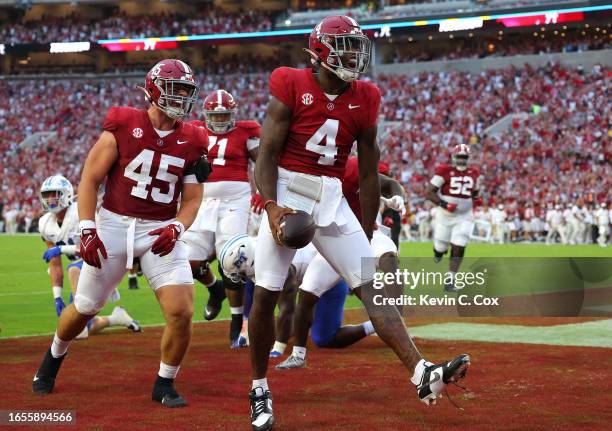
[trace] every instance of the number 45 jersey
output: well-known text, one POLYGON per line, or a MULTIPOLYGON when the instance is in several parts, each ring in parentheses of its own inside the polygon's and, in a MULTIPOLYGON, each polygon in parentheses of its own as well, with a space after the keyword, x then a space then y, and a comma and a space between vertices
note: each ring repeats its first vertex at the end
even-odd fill
POLYGON ((460 170, 448 164, 441 164, 436 167, 434 174, 430 182, 439 189, 439 194, 442 199, 448 202, 456 203, 457 207, 454 213, 450 213, 442 208, 437 208, 449 216, 460 216, 472 213, 472 191, 478 190, 480 173, 478 169, 469 166, 464 170, 460 170))
POLYGON ((173 219, 177 213, 178 198, 184 183, 198 183, 192 167, 206 151, 208 140, 207 131, 181 121, 177 121, 175 128, 171 133, 161 137, 152 125, 146 110, 123 107, 112 107, 104 120, 103 129, 113 134, 117 143, 118 157, 108 174, 102 207, 117 214, 151 220, 163 221, 173 219))
POLYGON ((375 125, 377 120, 381 97, 379 89, 371 82, 357 80, 352 82, 343 93, 332 99, 323 92, 315 79, 312 69, 295 69, 281 66, 272 72, 270 79, 270 93, 292 111, 291 122, 286 143, 279 162, 279 166, 291 171, 315 175, 342 178, 344 173, 346 161, 354 143, 363 131, 375 125))

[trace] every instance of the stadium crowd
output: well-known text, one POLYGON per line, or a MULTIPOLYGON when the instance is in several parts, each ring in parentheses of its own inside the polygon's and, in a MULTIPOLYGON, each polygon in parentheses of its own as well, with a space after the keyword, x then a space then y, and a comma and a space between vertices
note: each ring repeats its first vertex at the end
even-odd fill
MULTIPOLYGON (((383 93, 382 114, 385 120, 381 140, 382 158, 404 185, 408 193, 408 204, 414 214, 423 202, 423 195, 436 163, 448 160, 448 147, 466 142, 472 146, 472 162, 479 166, 483 175, 483 196, 487 205, 520 209, 532 204, 542 207, 550 203, 562 205, 593 205, 612 201, 612 182, 609 173, 612 150, 610 143, 612 137, 611 116, 608 94, 610 70, 597 66, 590 70, 572 69, 552 64, 547 67, 493 70, 476 75, 461 72, 425 73, 415 76, 396 75, 378 76, 376 81, 383 93), (524 121, 513 121, 510 129, 494 136, 484 136, 485 129, 506 115, 514 113, 531 113, 524 121)), ((112 105, 145 106, 141 92, 134 87, 140 82, 117 79, 43 81, 45 80, 0 81, 0 185, 3 217, 6 227, 20 225, 22 230, 41 212, 36 192, 44 178, 55 173, 62 173, 76 184, 84 157, 100 132, 104 113, 112 105), (52 132, 50 139, 19 146, 22 141, 37 132, 52 132)), ((239 117, 262 121, 268 100, 267 73, 239 74, 199 75, 202 96, 219 87, 230 90, 240 103, 239 117)))
POLYGON ((580 29, 563 31, 556 34, 549 30, 547 35, 539 34, 535 37, 532 33, 508 35, 500 39, 499 37, 455 38, 450 44, 446 34, 442 41, 438 36, 438 43, 430 43, 428 49, 424 50, 421 43, 394 41, 394 50, 385 56, 384 63, 398 63, 443 60, 472 59, 477 58, 564 52, 580 52, 592 50, 610 49, 612 45, 608 34, 609 26, 607 30, 603 29, 601 33, 592 29, 587 31, 580 29))
POLYGON ((14 44, 88 41, 94 42, 100 39, 137 37, 149 37, 240 32, 263 31, 272 29, 272 17, 271 13, 251 9, 247 11, 231 12, 215 7, 210 3, 208 7, 202 4, 197 13, 165 13, 130 16, 118 12, 105 19, 91 19, 75 14, 64 17, 56 17, 44 16, 39 20, 20 21, 0 24, 0 42, 8 44, 14 44))

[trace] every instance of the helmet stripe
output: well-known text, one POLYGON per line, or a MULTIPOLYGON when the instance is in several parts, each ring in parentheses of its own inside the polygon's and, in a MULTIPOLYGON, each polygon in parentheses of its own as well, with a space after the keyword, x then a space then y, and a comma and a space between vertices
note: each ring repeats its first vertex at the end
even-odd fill
POLYGON ((222 92, 221 90, 217 90, 217 101, 218 105, 222 105, 222 92))
POLYGON ((227 241, 225 245, 223 247, 220 253, 219 257, 221 262, 223 262, 226 255, 234 244, 249 236, 242 234, 234 237, 227 241))

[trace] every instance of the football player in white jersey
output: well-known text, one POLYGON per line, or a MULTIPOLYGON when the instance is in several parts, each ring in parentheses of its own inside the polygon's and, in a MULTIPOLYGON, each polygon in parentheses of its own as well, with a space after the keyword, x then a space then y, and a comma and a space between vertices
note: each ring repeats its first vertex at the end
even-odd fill
MULTIPOLYGON (((54 175, 47 178, 42 184, 39 197, 45 214, 39 219, 39 231, 48 249, 43 253, 43 258, 49 265, 49 270, 56 312, 59 317, 65 305, 62 295, 64 273, 61 258, 62 254, 72 261, 67 267, 71 287, 70 302, 76 293, 76 288, 83 262, 78 255, 80 238, 78 225, 79 221, 73 187, 67 179, 60 175, 54 175)), ((131 317, 123 307, 117 306, 109 316, 97 316, 91 319, 78 338, 84 338, 111 326, 124 326, 135 332, 141 332, 140 324, 131 317)), ((111 296, 111 300, 117 300, 119 296, 116 290, 111 296)))

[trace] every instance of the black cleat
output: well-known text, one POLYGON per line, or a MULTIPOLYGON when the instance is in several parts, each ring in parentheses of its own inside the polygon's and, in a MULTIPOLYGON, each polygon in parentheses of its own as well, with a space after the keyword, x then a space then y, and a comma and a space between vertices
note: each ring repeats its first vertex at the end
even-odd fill
POLYGON ((226 296, 225 290, 223 284, 222 280, 217 280, 212 286, 208 287, 209 293, 209 298, 205 307, 204 314, 204 318, 209 321, 213 320, 217 317, 220 312, 222 308, 222 303, 226 296))
POLYGON ((59 358, 54 358, 51 353, 51 349, 49 348, 46 353, 40 366, 36 374, 33 379, 32 388, 33 393, 43 395, 51 393, 53 390, 56 377, 60 367, 66 355, 65 354, 59 358))
POLYGON ((251 409, 252 431, 266 431, 272 429, 274 422, 272 403, 272 397, 271 392, 260 387, 258 387, 251 390, 249 394, 251 409))
POLYGON ((438 263, 442 260, 443 256, 446 254, 446 250, 445 252, 439 252, 434 248, 433 250, 434 254, 433 261, 434 259, 434 263, 438 263))
POLYGON ((128 288, 132 290, 139 289, 137 277, 128 277, 128 288))
POLYGON ((466 354, 462 354, 451 361, 435 365, 430 363, 426 367, 420 381, 417 385, 417 393, 421 401, 429 405, 436 404, 436 400, 446 389, 447 384, 456 382, 465 377, 467 370, 470 365, 470 356, 466 354))
POLYGON ((156 401, 169 408, 176 408, 185 407, 189 404, 178 394, 173 385, 174 379, 165 378, 158 376, 152 392, 152 400, 156 401))

